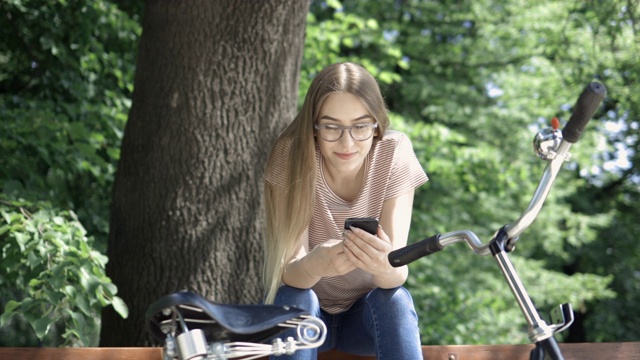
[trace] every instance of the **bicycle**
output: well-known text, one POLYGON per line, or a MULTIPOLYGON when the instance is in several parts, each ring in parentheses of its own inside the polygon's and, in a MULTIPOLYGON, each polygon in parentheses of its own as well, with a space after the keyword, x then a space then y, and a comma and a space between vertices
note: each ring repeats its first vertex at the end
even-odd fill
POLYGON ((500 228, 489 242, 483 243, 476 234, 469 230, 456 231, 435 235, 391 252, 388 257, 392 266, 399 267, 421 258, 435 253, 454 243, 465 241, 476 254, 484 256, 491 254, 496 260, 528 324, 529 339, 536 345, 530 354, 530 360, 541 360, 545 359, 564 360, 554 334, 568 328, 574 320, 573 310, 570 304, 562 304, 551 313, 552 324, 548 325, 540 316, 519 277, 507 254, 514 250, 519 237, 533 222, 539 213, 563 162, 568 158, 570 146, 578 141, 587 124, 606 95, 606 88, 598 82, 591 82, 580 94, 569 121, 560 132, 557 120, 552 122, 552 127, 541 130, 534 138, 534 149, 539 157, 549 162, 527 208, 516 221, 500 228))

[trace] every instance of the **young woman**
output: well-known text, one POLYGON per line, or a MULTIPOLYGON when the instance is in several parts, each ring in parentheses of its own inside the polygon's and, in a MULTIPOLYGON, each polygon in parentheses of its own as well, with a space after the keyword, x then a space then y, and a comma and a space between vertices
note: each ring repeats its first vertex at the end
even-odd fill
MULTIPOLYGON (((408 274, 407 266, 396 268, 390 266, 387 257, 390 251, 406 246, 412 211, 414 189, 428 180, 414 153, 410 141, 404 134, 388 130, 389 121, 385 104, 376 81, 364 68, 352 63, 339 63, 325 68, 313 80, 300 113, 278 138, 271 152, 266 170, 265 203, 267 224, 264 277, 266 302, 299 307, 322 319, 328 327, 327 339, 318 351, 333 349, 359 355, 376 355, 378 359, 422 359, 418 323, 411 296, 403 286, 408 274), (376 236, 355 228, 344 231, 344 221, 350 217, 379 217, 379 225, 376 236)), ((316 359, 318 349, 297 351, 291 359, 316 359)))

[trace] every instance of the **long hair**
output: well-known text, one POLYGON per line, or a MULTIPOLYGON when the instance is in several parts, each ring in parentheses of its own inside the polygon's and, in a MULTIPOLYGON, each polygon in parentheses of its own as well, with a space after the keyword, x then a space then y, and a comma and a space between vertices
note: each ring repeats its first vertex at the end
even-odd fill
POLYGON ((264 201, 266 213, 266 230, 264 248, 263 280, 266 294, 265 303, 272 303, 281 281, 284 268, 299 246, 298 241, 310 222, 314 208, 316 169, 316 149, 314 127, 325 99, 330 95, 336 93, 349 93, 358 97, 378 124, 378 129, 375 141, 381 139, 389 123, 387 109, 377 82, 371 74, 361 66, 351 63, 338 63, 323 69, 313 80, 307 93, 302 108, 295 118, 278 137, 269 156, 267 164, 267 174, 275 163, 288 159, 282 175, 286 183, 277 185, 265 180, 264 187, 264 201))

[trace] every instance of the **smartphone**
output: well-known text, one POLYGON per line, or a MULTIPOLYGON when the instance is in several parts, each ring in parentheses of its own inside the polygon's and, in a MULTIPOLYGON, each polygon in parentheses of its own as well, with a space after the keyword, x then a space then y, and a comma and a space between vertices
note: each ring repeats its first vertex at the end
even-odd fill
POLYGON ((371 217, 365 218, 350 218, 346 219, 344 227, 348 231, 350 227, 354 227, 359 228, 366 231, 371 234, 377 235, 378 219, 371 217))

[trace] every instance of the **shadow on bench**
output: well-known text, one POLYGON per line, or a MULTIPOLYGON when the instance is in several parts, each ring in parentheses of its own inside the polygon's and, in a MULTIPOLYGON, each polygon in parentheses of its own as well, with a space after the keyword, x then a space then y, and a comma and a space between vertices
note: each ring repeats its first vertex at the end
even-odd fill
MULTIPOLYGON (((23 360, 162 360, 162 348, 0 348, 0 359, 23 360)), ((423 346, 423 357, 428 360, 529 360, 529 353, 534 345, 454 345, 452 346, 423 346)), ((598 359, 617 360, 640 359, 640 342, 618 342, 616 343, 582 343, 560 344, 565 360, 594 360, 598 359)), ((319 360, 362 360, 375 359, 375 357, 364 357, 331 351, 319 354, 319 360)))

